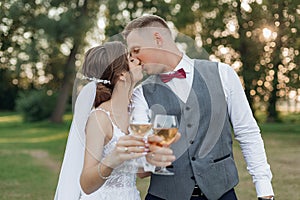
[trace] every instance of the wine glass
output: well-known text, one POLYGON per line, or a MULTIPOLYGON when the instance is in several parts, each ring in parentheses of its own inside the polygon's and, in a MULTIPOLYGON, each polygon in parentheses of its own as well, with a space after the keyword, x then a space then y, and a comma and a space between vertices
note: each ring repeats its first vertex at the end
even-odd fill
MULTIPOLYGON (((134 108, 132 108, 130 115, 129 129, 130 135, 132 135, 138 138, 143 138, 144 141, 148 140, 147 139, 148 134, 150 134, 152 126, 152 113, 150 109, 138 108, 140 109, 134 108)), ((143 167, 143 159, 145 160, 145 158, 138 158, 140 159, 134 159, 132 160, 132 164, 137 167, 143 167)))
MULTIPOLYGON (((153 128, 154 134, 155 134, 163 138, 163 140, 157 145, 162 146, 169 146, 174 140, 176 136, 178 129, 178 121, 176 116, 172 115, 162 115, 158 114, 157 116, 156 114, 153 124, 153 128)), ((166 167, 161 167, 161 168, 155 171, 154 174, 165 175, 174 175, 174 173, 166 169, 166 167)))
POLYGON ((139 109, 133 108, 130 115, 130 119, 129 128, 130 134, 135 136, 137 137, 141 137, 146 140, 147 139, 147 135, 150 131, 152 127, 152 113, 150 109, 139 109))

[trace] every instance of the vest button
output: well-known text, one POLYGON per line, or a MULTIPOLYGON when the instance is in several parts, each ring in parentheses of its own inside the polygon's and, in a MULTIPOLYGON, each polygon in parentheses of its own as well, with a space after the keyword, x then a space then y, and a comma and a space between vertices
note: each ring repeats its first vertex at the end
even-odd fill
POLYGON ((191 139, 189 143, 192 144, 195 142, 192 140, 191 139))
POLYGON ((190 178, 193 180, 195 180, 195 177, 193 176, 190 178))
POLYGON ((187 124, 187 127, 190 128, 192 127, 192 124, 187 124))
POLYGON ((186 107, 187 112, 189 109, 190 111, 190 107, 186 107))
POLYGON ((192 157, 191 160, 194 161, 197 159, 194 157, 192 157))

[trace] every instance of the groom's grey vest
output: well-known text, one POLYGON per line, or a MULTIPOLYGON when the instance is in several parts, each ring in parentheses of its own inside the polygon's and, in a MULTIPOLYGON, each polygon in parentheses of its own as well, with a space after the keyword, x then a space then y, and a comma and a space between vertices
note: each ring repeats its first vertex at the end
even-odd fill
POLYGON ((196 183, 209 200, 216 200, 221 197, 224 193, 233 188, 238 182, 238 176, 232 153, 232 144, 231 129, 227 109, 227 105, 221 82, 219 75, 217 63, 201 60, 195 60, 194 75, 192 88, 186 103, 183 103, 170 89, 167 85, 161 82, 158 76, 150 76, 143 84, 143 92, 148 105, 157 113, 164 113, 176 115, 180 123, 179 131, 182 135, 180 140, 172 146, 177 159, 168 169, 175 172, 175 176, 152 175, 149 189, 149 193, 164 199, 173 200, 189 200, 196 183))

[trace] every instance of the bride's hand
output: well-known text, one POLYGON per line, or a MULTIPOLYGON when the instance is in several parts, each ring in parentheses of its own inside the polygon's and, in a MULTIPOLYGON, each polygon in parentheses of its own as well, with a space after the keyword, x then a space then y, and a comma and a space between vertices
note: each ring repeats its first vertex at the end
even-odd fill
POLYGON ((120 137, 113 151, 107 156, 102 160, 102 163, 107 166, 111 168, 114 168, 118 166, 124 162, 124 161, 137 158, 146 155, 148 151, 149 151, 148 146, 143 139, 144 138, 140 138, 130 135, 126 135, 121 137, 120 137))

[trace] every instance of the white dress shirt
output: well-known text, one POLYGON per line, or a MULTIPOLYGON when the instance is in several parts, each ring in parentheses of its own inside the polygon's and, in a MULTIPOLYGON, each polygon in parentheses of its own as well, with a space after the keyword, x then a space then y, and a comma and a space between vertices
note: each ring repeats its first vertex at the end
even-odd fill
MULTIPOLYGON (((254 118, 239 78, 234 70, 229 65, 222 63, 218 63, 219 74, 220 76, 227 105, 228 112, 234 131, 235 138, 239 143, 243 154, 247 164, 247 168, 252 178, 256 188, 257 195, 258 197, 263 196, 274 195, 271 183, 272 175, 266 156, 264 145, 260 132, 260 130, 254 118)), ((184 54, 182 59, 173 71, 183 68, 186 72, 186 79, 182 79, 174 78, 170 81, 166 83, 179 98, 185 103, 192 87, 194 70, 194 61, 184 54)), ((133 104, 136 109, 140 109, 141 111, 148 109, 148 105, 143 95, 143 91, 141 85, 135 89, 133 96, 133 104)))

